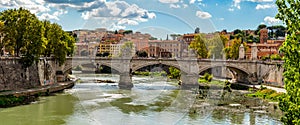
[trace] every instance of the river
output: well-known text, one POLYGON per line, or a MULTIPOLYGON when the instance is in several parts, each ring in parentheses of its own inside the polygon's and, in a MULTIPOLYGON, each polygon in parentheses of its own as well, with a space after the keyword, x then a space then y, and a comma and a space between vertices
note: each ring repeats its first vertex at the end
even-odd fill
POLYGON ((119 90, 116 83, 94 83, 95 79, 118 81, 119 75, 103 74, 99 75, 89 74, 76 74, 82 81, 76 84, 73 88, 52 96, 40 97, 39 100, 29 105, 18 106, 10 108, 0 109, 0 125, 81 125, 117 125, 121 124, 128 125, 168 125, 174 124, 183 125, 187 124, 196 125, 209 125, 213 124, 220 125, 238 124, 245 125, 275 125, 282 124, 276 118, 266 113, 254 112, 249 110, 239 111, 238 107, 221 107, 215 106, 205 107, 211 105, 209 100, 205 99, 200 100, 202 102, 201 105, 196 105, 195 102, 199 101, 196 97, 195 91, 180 90, 176 85, 177 81, 168 81, 166 77, 150 76, 133 76, 134 89, 130 90, 119 90), (231 108, 235 110, 225 110, 231 108))

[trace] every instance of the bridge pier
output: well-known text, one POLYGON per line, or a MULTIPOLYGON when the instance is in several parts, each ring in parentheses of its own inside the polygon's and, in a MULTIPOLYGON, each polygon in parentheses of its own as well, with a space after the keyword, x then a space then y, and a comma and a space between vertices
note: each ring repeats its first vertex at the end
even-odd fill
POLYGON ((133 85, 131 75, 128 73, 121 73, 120 76, 119 85, 118 85, 120 89, 129 89, 133 88, 133 85))
POLYGON ((182 80, 181 87, 183 89, 189 89, 198 88, 199 86, 198 81, 199 75, 197 74, 182 74, 181 77, 181 82, 182 80))

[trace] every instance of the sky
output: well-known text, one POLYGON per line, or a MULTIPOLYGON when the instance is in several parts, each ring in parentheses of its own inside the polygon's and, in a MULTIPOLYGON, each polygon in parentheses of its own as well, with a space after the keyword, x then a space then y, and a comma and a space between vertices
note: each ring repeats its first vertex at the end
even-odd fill
POLYGON ((137 31, 144 33, 149 33, 155 37, 165 39, 168 34, 182 34, 193 33, 196 27, 200 27, 200 32, 208 33, 223 30, 232 31, 236 29, 256 29, 258 25, 265 24, 269 26, 274 25, 282 25, 282 22, 274 18, 277 12, 277 7, 274 0, 0 0, 0 12, 9 9, 22 7, 29 10, 42 20, 49 20, 54 23, 61 25, 64 30, 68 31, 82 29, 87 29, 106 28, 113 31, 121 29, 137 31))

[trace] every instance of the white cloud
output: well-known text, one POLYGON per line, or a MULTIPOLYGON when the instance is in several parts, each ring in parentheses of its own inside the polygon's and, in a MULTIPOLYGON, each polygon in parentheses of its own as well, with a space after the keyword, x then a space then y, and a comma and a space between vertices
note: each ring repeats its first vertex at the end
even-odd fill
POLYGON ((116 24, 121 25, 125 25, 123 24, 130 25, 138 25, 139 23, 137 21, 128 19, 123 19, 117 22, 119 23, 116 24))
POLYGON ((59 20, 59 18, 58 17, 53 15, 54 14, 44 13, 38 17, 40 18, 38 19, 45 20, 59 20))
POLYGON ((242 8, 240 6, 241 0, 233 0, 234 4, 233 3, 233 7, 236 7, 238 9, 242 8))
POLYGON ((197 11, 196 14, 196 16, 202 19, 208 19, 212 17, 211 14, 207 13, 209 12, 197 11))
POLYGON ((27 1, 21 0, 0 0, 0 7, 3 8, 18 8, 22 7, 27 9, 32 13, 37 14, 43 12, 49 12, 50 10, 50 8, 45 6, 45 4, 44 0, 25 0, 27 1))
MULTIPOLYGON (((135 4, 128 4, 127 2, 123 1, 115 1, 111 2, 105 2, 104 5, 97 7, 99 8, 90 9, 87 10, 82 12, 81 17, 86 20, 95 19, 99 19, 105 22, 102 23, 108 24, 107 25, 107 29, 113 30, 118 29, 125 29, 127 24, 128 25, 138 25, 139 23, 148 21, 150 19, 156 18, 156 17, 155 13, 148 12, 148 11, 142 8, 141 8, 135 4)), ((76 8, 80 11, 82 9, 76 8)), ((93 7, 89 6, 89 8, 93 7)))
POLYGON ((93 9, 90 11, 86 11, 82 13, 82 18, 85 19, 95 18, 102 17, 107 17, 122 18, 133 19, 137 21, 144 21, 148 19, 152 19, 155 18, 155 14, 153 13, 151 13, 146 10, 139 7, 135 4, 130 5, 124 1, 116 1, 112 2, 106 2, 106 4, 100 7, 93 9))
POLYGON ((276 18, 268 16, 264 18, 264 20, 266 23, 271 24, 279 23, 280 20, 278 19, 274 19, 276 18))
POLYGON ((225 18, 220 18, 217 20, 223 21, 224 19, 225 18))
POLYGON ((190 0, 189 4, 190 2, 190 4, 194 4, 196 0, 190 0))
POLYGON ((249 0, 247 1, 256 2, 273 2, 273 0, 249 0))
POLYGON ((187 4, 183 4, 183 8, 187 8, 189 6, 187 4))
POLYGON ((36 14, 38 18, 44 20, 42 19, 53 20, 59 20, 59 16, 60 16, 67 13, 68 12, 60 9, 56 9, 56 10, 52 8, 46 4, 45 0, 25 0, 27 1, 21 0, 0 0, 0 7, 3 8, 18 8, 22 7, 29 10, 31 13, 36 14), (53 14, 50 14, 51 13, 53 14))
POLYGON ((62 14, 66 14, 69 12, 65 10, 59 10, 57 11, 56 11, 52 14, 47 13, 43 13, 39 16, 38 17, 39 19, 44 20, 59 20, 59 16, 64 15, 62 14))
POLYGON ((170 8, 180 8, 181 6, 177 4, 170 4, 170 8))
POLYGON ((263 4, 258 4, 256 7, 257 10, 264 9, 274 8, 277 7, 273 4, 267 4, 261 5, 263 4))
POLYGON ((159 2, 164 3, 176 3, 180 1, 178 0, 159 0, 159 2))
POLYGON ((233 5, 232 3, 231 8, 234 8, 241 9, 240 3, 241 4, 243 2, 248 2, 246 1, 250 2, 261 3, 268 2, 272 2, 275 0, 233 0, 233 5))
POLYGON ((231 12, 235 10, 233 8, 229 8, 228 11, 232 11, 231 12))

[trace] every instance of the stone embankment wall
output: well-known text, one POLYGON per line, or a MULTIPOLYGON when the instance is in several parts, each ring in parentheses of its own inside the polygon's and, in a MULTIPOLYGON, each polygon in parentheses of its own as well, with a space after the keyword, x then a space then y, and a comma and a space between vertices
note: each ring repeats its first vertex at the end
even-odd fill
POLYGON ((0 91, 18 90, 22 90, 31 88, 35 88, 41 86, 55 83, 55 71, 52 67, 53 63, 52 65, 50 60, 50 64, 42 59, 38 62, 27 68, 22 67, 22 64, 18 61, 20 61, 20 59, 12 58, 1 58, 0 61, 0 91))
POLYGON ((31 66, 27 68, 23 68, 22 65, 17 62, 16 63, 6 64, 0 64, 0 91, 9 90, 19 90, 37 87, 38 86, 40 85, 38 70, 38 68, 36 64, 31 66))

